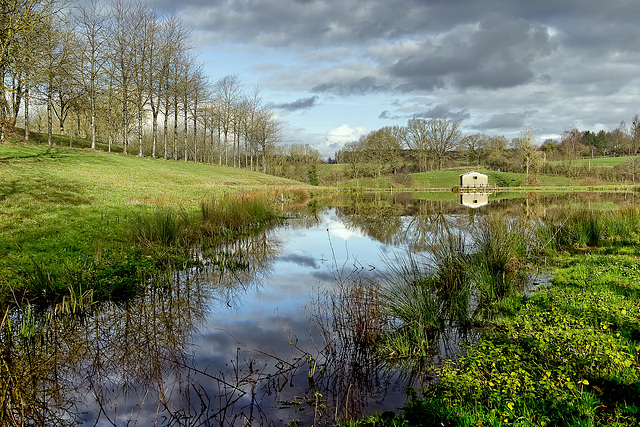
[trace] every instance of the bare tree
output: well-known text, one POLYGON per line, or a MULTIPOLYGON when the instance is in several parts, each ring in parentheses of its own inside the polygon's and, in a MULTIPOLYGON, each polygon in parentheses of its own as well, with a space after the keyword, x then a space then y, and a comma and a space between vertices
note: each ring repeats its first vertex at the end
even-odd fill
POLYGON ((514 147, 525 169, 526 178, 526 182, 530 183, 529 175, 531 167, 537 167, 540 163, 541 158, 534 144, 534 134, 532 129, 528 128, 521 131, 520 137, 513 140, 514 147))
MULTIPOLYGON (((240 79, 238 75, 228 75, 218 80, 214 89, 214 99, 218 109, 220 130, 223 136, 224 152, 224 162, 225 166, 229 166, 228 151, 229 135, 232 131, 234 123, 235 115, 234 116, 236 106, 240 101, 242 96, 240 79)), ((270 134, 267 131, 269 121, 261 117, 259 126, 262 127, 263 135, 270 134)))
POLYGON ((99 0, 91 0, 91 2, 80 6, 76 16, 76 30, 82 42, 82 48, 77 52, 82 56, 83 68, 83 81, 88 90, 89 103, 90 107, 90 122, 91 144, 92 149, 96 149, 97 92, 100 85, 100 77, 104 68, 106 57, 104 54, 106 17, 104 8, 100 6, 99 0))
POLYGON ((578 158, 584 154, 588 152, 588 148, 582 143, 582 133, 577 129, 572 129, 564 132, 561 140, 560 147, 561 150, 569 164, 574 160, 578 158))
POLYGON ((54 112, 59 121, 60 132, 64 134, 64 124, 73 103, 79 95, 77 82, 73 81, 76 77, 77 64, 74 57, 74 53, 77 46, 75 35, 70 29, 66 27, 67 22, 61 17, 48 17, 41 23, 40 34, 41 35, 39 61, 38 65, 41 72, 39 90, 46 100, 47 110, 47 121, 48 145, 52 145, 53 123, 54 112))
POLYGON ((426 120, 417 118, 409 120, 407 128, 407 141, 410 147, 416 150, 421 157, 421 162, 423 165, 430 156, 438 166, 438 168, 442 168, 443 162, 449 152, 458 146, 462 138, 462 134, 459 123, 445 119, 440 119, 434 118, 426 120))
POLYGON ((263 173, 267 174, 267 159, 269 153, 281 139, 281 128, 279 123, 275 121, 274 115, 273 111, 268 108, 262 108, 257 114, 253 129, 254 137, 257 144, 260 149, 262 156, 262 169, 263 173))
POLYGON ((246 148, 245 148, 249 155, 249 161, 246 162, 250 170, 254 170, 254 158, 257 154, 258 148, 257 142, 253 134, 253 130, 260 111, 263 107, 263 101, 261 95, 261 88, 257 85, 250 94, 243 99, 242 106, 242 117, 241 115, 243 135, 245 140, 246 148))
POLYGON ((467 159, 469 163, 474 164, 479 163, 480 158, 480 154, 485 147, 489 144, 490 137, 485 134, 479 133, 466 136, 460 141, 459 149, 463 150, 467 152, 467 159))
POLYGON ((409 148, 414 151, 418 159, 418 166, 420 171, 426 171, 428 168, 428 161, 430 150, 430 145, 428 137, 427 125, 427 121, 423 119, 414 118, 409 120, 406 129, 406 142, 409 148))
POLYGON ((116 87, 115 93, 118 95, 120 104, 120 128, 123 150, 123 154, 128 155, 129 138, 131 123, 131 104, 130 95, 133 90, 133 82, 135 66, 135 54, 134 47, 130 41, 130 35, 134 28, 139 24, 126 0, 116 0, 113 6, 113 22, 109 29, 110 72, 116 87))
MULTIPOLYGON (((9 106, 7 102, 7 93, 12 94, 12 98, 16 99, 13 91, 15 87, 6 86, 5 80, 8 69, 25 59, 27 52, 23 48, 27 46, 26 41, 32 39, 34 34, 40 31, 40 22, 56 13, 56 0, 1 0, 0 5, 0 81, 2 85, 2 95, 0 99, 0 142, 5 140, 5 128, 8 122, 9 106)), ((17 108, 13 107, 14 117, 18 114, 17 108)))
POLYGON ((384 127, 376 131, 370 133, 361 139, 361 145, 369 165, 374 169, 377 176, 381 176, 385 172, 391 172, 395 173, 399 166, 399 156, 402 148, 403 132, 397 127, 384 127))

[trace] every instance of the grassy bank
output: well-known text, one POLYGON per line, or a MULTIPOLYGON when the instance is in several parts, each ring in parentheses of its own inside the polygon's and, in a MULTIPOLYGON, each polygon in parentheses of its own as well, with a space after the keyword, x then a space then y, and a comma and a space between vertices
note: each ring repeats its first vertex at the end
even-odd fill
MULTIPOLYGON (((537 263, 546 262, 554 266, 552 285, 540 287, 529 293, 506 292, 491 299, 479 317, 473 317, 482 335, 460 359, 431 369, 436 381, 424 390, 411 392, 412 399, 396 417, 377 415, 350 425, 403 426, 507 426, 635 426, 640 425, 640 277, 639 210, 635 207, 614 211, 593 211, 569 212, 539 221, 526 233, 529 244, 534 246, 533 256, 546 255, 545 259, 538 258, 537 263)), ((462 295, 466 301, 464 265, 481 256, 506 254, 513 260, 519 250, 492 250, 485 248, 487 241, 500 241, 502 237, 485 236, 485 243, 471 250, 447 250, 448 256, 434 256, 433 267, 414 284, 424 291, 411 296, 409 305, 395 303, 411 315, 409 321, 396 315, 394 324, 402 326, 383 342, 383 352, 394 357, 414 358, 428 355, 429 333, 443 329, 442 316, 432 318, 418 312, 453 307, 455 320, 459 323, 460 298, 454 305, 420 304, 420 301, 433 301, 434 291, 446 284, 448 295, 462 295), (390 352, 390 343, 400 348, 413 348, 414 353, 390 352), (399 340, 393 336, 399 332, 405 335, 399 340)), ((482 271, 473 263, 472 280, 484 281, 482 271)), ((498 263, 506 273, 490 274, 492 278, 508 276, 509 261, 498 263)), ((489 230, 492 236, 512 236, 509 230, 489 230)), ((452 319, 449 310, 443 319, 452 319)))
POLYGON ((347 171, 346 165, 321 165, 321 185, 334 186, 351 189, 404 190, 449 191, 454 187, 459 185, 459 175, 473 170, 489 175, 489 186, 504 189, 512 189, 561 190, 580 191, 580 189, 605 189, 610 190, 620 187, 628 187, 624 182, 599 181, 595 179, 573 178, 556 175, 539 174, 531 175, 528 183, 525 173, 501 172, 472 167, 430 171, 426 172, 380 176, 355 179, 345 178, 347 171))
POLYGON ((146 274, 170 259, 181 262, 189 258, 178 243, 202 235, 242 233, 241 224, 252 227, 262 226, 277 217, 274 207, 275 201, 284 195, 296 193, 300 197, 308 196, 307 190, 298 182, 237 169, 193 163, 155 160, 87 151, 17 145, 0 145, 0 301, 5 304, 15 299, 28 298, 60 299, 65 293, 84 292, 89 288, 103 297, 112 297, 123 293, 146 274), (256 221, 257 206, 272 210, 256 221), (234 194, 243 194, 238 204, 230 203, 234 194), (257 199, 247 196, 260 191, 268 195, 257 199), (229 211, 225 223, 219 211, 229 211), (172 247, 170 251, 162 248, 162 244, 172 247))

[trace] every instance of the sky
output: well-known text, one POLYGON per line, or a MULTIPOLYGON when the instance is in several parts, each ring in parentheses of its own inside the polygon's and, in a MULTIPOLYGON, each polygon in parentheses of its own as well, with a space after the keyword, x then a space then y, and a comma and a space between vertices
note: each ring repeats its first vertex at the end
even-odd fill
POLYGON ((149 0, 160 11, 175 12, 192 30, 192 38, 207 75, 213 80, 236 73, 248 91, 259 85, 264 100, 272 103, 282 124, 284 143, 311 144, 325 157, 332 157, 345 143, 385 126, 405 125, 410 118, 443 118, 459 122, 465 134, 482 133, 516 138, 524 128, 532 128, 539 143, 548 138, 559 140, 564 130, 613 130, 624 120, 628 125, 640 110, 638 103, 640 91, 640 2, 634 0, 235 0, 149 0))

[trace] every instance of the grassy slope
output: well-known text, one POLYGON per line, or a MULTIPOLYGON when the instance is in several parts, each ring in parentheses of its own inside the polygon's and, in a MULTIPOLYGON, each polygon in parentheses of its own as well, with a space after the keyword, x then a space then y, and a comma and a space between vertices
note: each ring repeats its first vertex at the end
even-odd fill
POLYGON ((303 187, 302 183, 238 169, 183 162, 156 160, 95 152, 30 146, 0 144, 0 273, 0 287, 13 270, 19 270, 38 263, 63 265, 79 258, 90 258, 102 240, 115 239, 125 229, 130 217, 159 205, 189 210, 198 209, 201 200, 243 190, 303 187))

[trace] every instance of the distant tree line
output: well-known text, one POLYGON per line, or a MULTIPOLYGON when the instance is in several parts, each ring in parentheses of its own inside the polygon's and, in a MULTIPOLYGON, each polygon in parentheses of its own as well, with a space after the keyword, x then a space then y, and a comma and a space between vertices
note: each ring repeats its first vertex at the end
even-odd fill
POLYGON ((523 129, 519 137, 509 140, 503 136, 482 134, 463 135, 459 122, 437 118, 428 119, 416 118, 409 119, 406 126, 383 127, 346 144, 335 156, 336 163, 349 164, 349 178, 374 177, 401 172, 421 172, 459 165, 484 167, 496 170, 525 173, 529 181, 535 181, 535 174, 540 172, 578 177, 593 177, 606 180, 629 180, 636 182, 636 162, 640 173, 640 161, 636 161, 640 146, 640 121, 637 114, 629 127, 623 122, 613 131, 607 132, 603 130, 596 133, 574 129, 565 131, 560 140, 546 140, 538 147, 532 129, 523 129), (579 159, 603 156, 631 156, 631 161, 612 168, 583 167, 574 162, 579 159))
POLYGON ((26 142, 32 129, 47 133, 50 145, 55 124, 57 133, 68 136, 71 145, 74 136, 89 138, 95 150, 97 140, 105 141, 107 151, 118 150, 124 153, 211 163, 266 171, 275 167, 271 162, 281 137, 281 129, 269 104, 262 99, 259 87, 247 92, 236 74, 211 81, 196 59, 189 30, 175 14, 163 15, 146 3, 115 0, 109 4, 96 0, 67 7, 57 0, 1 0, 0 5, 0 74, 4 93, 0 101, 0 140, 4 140, 7 129, 22 123, 26 142))

